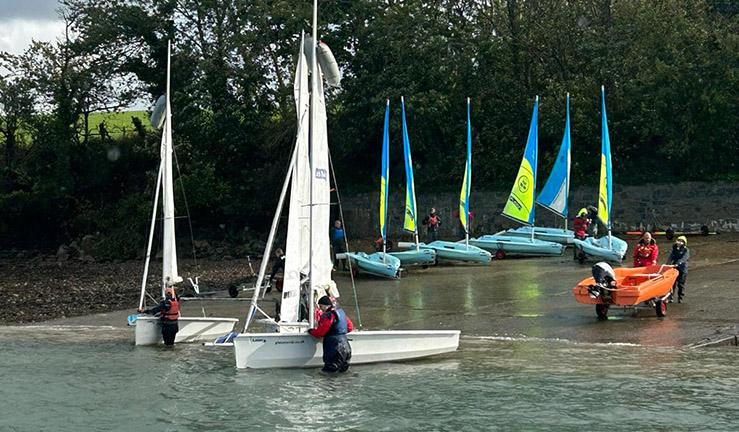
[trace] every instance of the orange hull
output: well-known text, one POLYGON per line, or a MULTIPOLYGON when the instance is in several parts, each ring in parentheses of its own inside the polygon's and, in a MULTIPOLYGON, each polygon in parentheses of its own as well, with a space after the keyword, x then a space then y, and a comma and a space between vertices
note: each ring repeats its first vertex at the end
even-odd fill
POLYGON ((596 283, 592 277, 584 280, 572 289, 577 303, 597 305, 602 304, 621 306, 633 306, 649 300, 667 295, 671 290, 678 276, 678 271, 672 267, 660 266, 647 266, 649 267, 621 268, 614 269, 616 277, 616 288, 611 291, 611 299, 604 301, 603 296, 591 298, 587 288, 596 283))

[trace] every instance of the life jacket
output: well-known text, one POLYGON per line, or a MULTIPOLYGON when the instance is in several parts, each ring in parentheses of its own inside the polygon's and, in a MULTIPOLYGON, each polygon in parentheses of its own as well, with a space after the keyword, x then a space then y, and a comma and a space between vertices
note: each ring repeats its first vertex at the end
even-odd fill
POLYGON ((639 258, 646 259, 650 259, 653 253, 654 248, 653 247, 654 243, 653 242, 650 244, 640 243, 637 247, 637 255, 639 258))
POLYGON ((581 217, 580 218, 579 216, 575 218, 574 223, 574 231, 575 235, 580 236, 585 236, 588 226, 590 222, 587 218, 581 217))
POLYGON ((328 336, 335 335, 348 334, 348 329, 347 318, 344 311, 341 309, 335 309, 330 312, 334 315, 334 319, 330 329, 326 334, 328 336))
POLYGON ((438 221, 438 217, 435 215, 429 217, 429 221, 428 226, 431 228, 435 229, 437 225, 438 221))
POLYGON ((160 315, 163 322, 168 322, 177 321, 179 317, 179 304, 176 298, 169 298, 170 306, 169 310, 162 311, 160 315))

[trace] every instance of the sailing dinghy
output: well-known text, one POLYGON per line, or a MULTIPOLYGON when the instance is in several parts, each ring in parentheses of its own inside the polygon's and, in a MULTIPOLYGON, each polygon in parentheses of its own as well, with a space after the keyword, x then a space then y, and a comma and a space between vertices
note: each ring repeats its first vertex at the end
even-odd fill
MULTIPOLYGON (((413 191, 412 200, 409 204, 407 196, 406 211, 406 220, 405 229, 413 232, 416 240, 415 244, 402 242, 398 243, 400 247, 414 248, 418 251, 434 250, 437 259, 456 261, 483 263, 491 263, 491 253, 469 243, 468 225, 469 207, 469 195, 471 184, 471 131, 469 101, 468 97, 467 104, 468 123, 467 134, 467 155, 463 183, 460 198, 460 209, 465 209, 464 217, 459 217, 468 221, 465 226, 466 233, 466 242, 461 243, 437 240, 427 244, 418 242, 418 238, 415 199, 415 195, 413 191)), ((410 154, 410 148, 406 124, 404 100, 400 99, 403 105, 403 138, 408 185, 408 189, 414 191, 411 159, 410 154)))
POLYGON ((383 250, 369 255, 363 252, 348 252, 343 254, 349 259, 353 265, 366 272, 372 274, 385 277, 399 279, 401 260, 397 257, 387 253, 387 235, 386 227, 387 213, 389 170, 389 102, 387 99, 384 123, 384 127, 381 170, 380 193, 380 231, 382 242, 383 250))
MULTIPOLYGON (((513 187, 504 207, 503 215, 515 221, 533 227, 535 218, 534 198, 536 187, 536 178, 538 135, 538 96, 535 101, 525 152, 513 187)), ((521 237, 503 232, 493 235, 486 235, 468 240, 469 243, 496 254, 498 260, 508 255, 546 256, 561 255, 564 249, 563 244, 535 239, 533 230, 529 232, 530 237, 521 237)))
MULTIPOLYGON (((170 104, 170 42, 168 49, 166 95, 160 98, 152 114, 151 120, 152 126, 158 129, 163 127, 160 151, 161 158, 154 201, 152 218, 139 304, 139 309, 144 308, 148 273, 160 190, 162 194, 163 230, 163 265, 161 293, 163 299, 167 283, 176 284, 183 280, 178 271, 174 221, 175 217, 172 157, 173 159, 172 120, 170 104)), ((192 342, 209 340, 231 331, 238 320, 234 318, 194 317, 181 317, 178 321, 179 329, 174 343, 192 342)), ((160 317, 141 314, 136 316, 130 316, 127 322, 135 327, 135 345, 156 345, 162 341, 160 317)), ((193 287, 198 291, 197 284, 193 282, 193 287)))
POLYGON ((535 238, 546 241, 554 242, 566 245, 573 245, 574 232, 567 229, 568 208, 567 208, 570 182, 571 152, 569 98, 568 92, 566 106, 566 122, 564 136, 552 170, 543 188, 536 199, 536 204, 563 218, 565 228, 533 227, 526 226, 515 229, 509 229, 501 233, 508 236, 530 237, 533 228, 535 238))
POLYGON ((597 218, 608 230, 608 235, 597 239, 589 237, 584 240, 574 239, 575 248, 582 252, 579 259, 581 263, 587 258, 595 260, 604 260, 614 262, 620 262, 624 259, 627 249, 627 243, 611 234, 611 219, 610 215, 612 204, 612 169, 610 143, 606 113, 604 88, 602 86, 602 135, 601 168, 599 192, 599 201, 597 218))
MULTIPOLYGON (((293 190, 307 187, 310 192, 304 205, 293 205, 297 199, 291 195, 290 212, 288 223, 301 224, 300 235, 288 228, 288 243, 298 245, 286 251, 286 260, 293 256, 294 263, 307 258, 307 266, 302 269, 296 264, 294 268, 286 263, 279 322, 272 319, 257 304, 267 264, 262 264, 243 333, 224 337, 213 346, 233 346, 237 368, 272 368, 317 367, 322 365, 322 343, 306 331, 315 325, 316 298, 327 293, 336 297, 338 293, 332 280, 329 247, 330 202, 328 176, 328 149, 325 102, 320 68, 316 61, 311 61, 310 96, 305 51, 306 44, 314 55, 315 45, 312 41, 317 40, 317 0, 314 0, 313 25, 313 36, 310 43, 301 43, 296 78, 295 90, 299 121, 296 145, 269 235, 265 256, 269 256, 289 182, 292 177, 293 190), (257 311, 265 315, 276 328, 277 332, 247 333, 257 311), (296 160, 310 155, 309 169, 304 174, 296 160), (304 300, 309 309, 306 320, 300 316, 300 303, 304 300), (304 212, 308 214, 308 218, 298 218, 304 212), (295 208, 299 209, 299 214, 292 216, 295 208)), ((458 348, 460 331, 456 330, 398 330, 394 331, 353 331, 347 335, 353 350, 351 364, 381 362, 414 359, 454 351, 458 348)))

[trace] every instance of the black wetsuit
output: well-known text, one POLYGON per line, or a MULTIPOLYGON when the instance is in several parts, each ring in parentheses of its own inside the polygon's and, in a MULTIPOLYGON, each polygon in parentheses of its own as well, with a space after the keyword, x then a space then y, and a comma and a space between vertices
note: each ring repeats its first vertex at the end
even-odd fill
POLYGON ((688 247, 684 246, 679 249, 677 245, 673 245, 671 253, 667 261, 667 265, 675 264, 679 274, 674 286, 677 288, 678 302, 682 302, 688 269, 688 262, 690 258, 690 253, 688 247))

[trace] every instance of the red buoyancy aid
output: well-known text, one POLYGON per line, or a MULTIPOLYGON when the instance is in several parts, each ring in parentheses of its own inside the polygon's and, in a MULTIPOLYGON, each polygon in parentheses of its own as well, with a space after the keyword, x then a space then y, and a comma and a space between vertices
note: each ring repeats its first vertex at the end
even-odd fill
POLYGON ((429 227, 436 227, 437 223, 438 223, 438 219, 436 215, 429 217, 429 224, 428 222, 429 227))
POLYGON ((582 217, 576 217, 574 221, 574 233, 576 237, 583 237, 586 235, 587 229, 590 223, 589 219, 582 217))
POLYGON ((169 310, 165 310, 161 312, 160 316, 163 321, 177 321, 179 317, 179 304, 176 298, 169 298, 170 306, 169 310))
POLYGON ((657 255, 656 250, 658 250, 656 244, 654 243, 649 244, 639 243, 635 250, 634 262, 634 266, 639 267, 652 265, 656 264, 657 259, 657 255))

